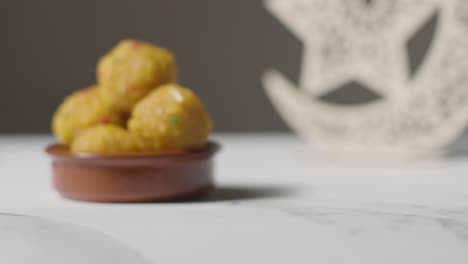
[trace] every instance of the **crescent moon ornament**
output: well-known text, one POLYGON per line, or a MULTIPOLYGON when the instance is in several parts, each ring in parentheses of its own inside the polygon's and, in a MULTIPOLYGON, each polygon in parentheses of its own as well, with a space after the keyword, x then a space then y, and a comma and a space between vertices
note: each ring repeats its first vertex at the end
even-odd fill
POLYGON ((297 86, 276 70, 267 70, 262 79, 267 93, 283 118, 298 134, 320 146, 323 150, 341 155, 359 155, 371 157, 382 156, 401 158, 424 156, 438 151, 465 131, 468 121, 468 2, 461 0, 267 0, 265 4, 268 10, 302 41, 304 48, 301 76, 297 86), (326 98, 352 88, 349 84, 355 84, 351 95, 361 92, 367 93, 373 99, 365 102, 339 103, 326 98), (408 53, 413 41, 418 41, 420 34, 430 35, 430 42, 420 42, 419 46, 423 48, 423 54, 416 55, 408 53))

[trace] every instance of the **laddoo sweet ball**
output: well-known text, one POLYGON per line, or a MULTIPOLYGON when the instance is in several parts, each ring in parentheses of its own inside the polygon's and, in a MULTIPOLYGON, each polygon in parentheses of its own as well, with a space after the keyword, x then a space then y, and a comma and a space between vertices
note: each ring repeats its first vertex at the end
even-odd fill
POLYGON ((165 83, 174 82, 176 78, 176 63, 173 54, 169 51, 163 48, 144 42, 131 39, 127 39, 120 42, 108 53, 99 60, 97 67, 97 78, 103 92, 106 102, 114 106, 118 111, 129 112, 136 103, 155 87, 165 83))
POLYGON ((119 126, 111 124, 107 124, 105 125, 96 125, 88 128, 81 132, 73 141, 71 145, 71 151, 77 153, 109 154, 126 153, 131 153, 140 151, 142 148, 142 143, 137 137, 131 134, 123 128, 119 126))
POLYGON ((136 105, 127 124, 129 131, 134 134, 143 139, 147 151, 175 151, 199 148, 205 145, 209 134, 212 128, 212 122, 208 112, 201 101, 190 89, 171 83, 157 88, 136 105))
POLYGON ((121 124, 126 122, 124 117, 103 103, 103 99, 99 89, 94 85, 87 88, 82 89, 66 97, 54 114, 52 120, 52 131, 62 144, 70 145, 75 136, 84 129, 93 125, 101 123, 108 123, 121 124))

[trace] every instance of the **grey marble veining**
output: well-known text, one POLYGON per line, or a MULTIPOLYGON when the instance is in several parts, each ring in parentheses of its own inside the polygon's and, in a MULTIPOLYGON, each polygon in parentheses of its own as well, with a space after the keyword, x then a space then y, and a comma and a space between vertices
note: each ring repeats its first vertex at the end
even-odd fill
POLYGON ((377 230, 384 231, 398 231, 411 230, 411 228, 424 226, 436 229, 441 232, 446 232, 454 235, 468 245, 468 207, 446 208, 438 208, 435 206, 430 206, 411 204, 371 203, 355 203, 343 201, 323 202, 288 199, 280 201, 262 201, 250 203, 239 203, 238 206, 251 206, 279 211, 289 215, 302 218, 328 227, 334 229, 341 229, 343 232, 352 236, 356 236, 365 232, 373 232, 377 230))

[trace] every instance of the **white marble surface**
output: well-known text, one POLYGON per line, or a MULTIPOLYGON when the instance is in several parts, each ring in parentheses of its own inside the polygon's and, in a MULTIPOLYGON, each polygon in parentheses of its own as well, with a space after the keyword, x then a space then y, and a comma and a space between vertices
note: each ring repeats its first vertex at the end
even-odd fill
MULTIPOLYGON (((217 159, 218 192, 204 201, 191 203, 99 204, 71 201, 60 198, 51 187, 49 161, 42 149, 52 138, 37 136, 0 136, 0 212, 38 216, 42 218, 90 228, 109 237, 151 263, 360 263, 437 263, 468 264, 468 147, 467 140, 457 144, 455 154, 448 158, 412 161, 338 161, 325 157, 289 135, 259 134, 255 135, 224 135, 215 137, 222 142, 224 148, 217 159)), ((13 252, 0 245, 0 257, 13 252)), ((44 237, 44 245, 52 244, 44 237)), ((70 258, 70 263, 82 263, 70 258)), ((5 231, 0 228, 0 239, 5 231)))
POLYGON ((148 264, 138 252, 129 249, 117 241, 101 233, 88 228, 71 224, 47 220, 36 217, 5 214, 0 214, 0 263, 17 264, 45 263, 50 264, 78 263, 95 264, 109 263, 122 264, 132 263, 133 264, 148 264))

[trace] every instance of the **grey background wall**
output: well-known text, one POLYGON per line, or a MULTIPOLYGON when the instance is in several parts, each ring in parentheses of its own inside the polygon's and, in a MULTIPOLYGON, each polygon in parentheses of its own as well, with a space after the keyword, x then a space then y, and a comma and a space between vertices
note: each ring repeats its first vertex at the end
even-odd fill
POLYGON ((0 22, 2 35, 0 45, 2 56, 1 64, 0 131, 5 133, 24 132, 49 132, 50 116, 63 97, 75 90, 95 82, 94 70, 97 59, 122 38, 131 37, 153 42, 173 50, 177 57, 180 70, 180 82, 196 90, 206 103, 214 118, 216 131, 237 131, 282 130, 286 128, 270 104, 260 84, 261 73, 268 67, 274 66, 289 74, 291 78, 296 79, 299 66, 301 45, 263 8, 261 1, 204 0, 190 1, 148 0, 76 1, 43 0, 39 1, 10 1, 2 3, 0 22))
MULTIPOLYGON (((2 58, 0 65, 1 78, 0 111, 0 133, 48 132, 51 115, 62 99, 71 92, 95 82, 95 66, 97 59, 121 39, 129 37, 150 41, 173 50, 178 60, 181 84, 194 88, 206 103, 214 118, 216 131, 281 131, 287 129, 269 102, 260 82, 261 72, 270 67, 276 67, 294 81, 298 79, 302 47, 300 42, 281 25, 279 21, 266 11, 260 0, 198 0, 194 1, 172 0, 122 0, 102 1, 88 0, 72 1, 52 0, 30 1, 19 0, 2 2, 0 21, 1 36, 0 47, 2 58)), ((412 51, 410 56, 411 62, 419 63, 424 55, 437 17, 409 45, 412 51)), ((339 100, 360 101, 359 89, 351 87, 348 93, 340 94, 339 100)))

